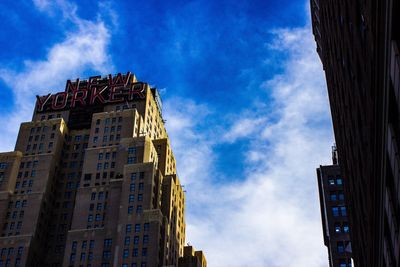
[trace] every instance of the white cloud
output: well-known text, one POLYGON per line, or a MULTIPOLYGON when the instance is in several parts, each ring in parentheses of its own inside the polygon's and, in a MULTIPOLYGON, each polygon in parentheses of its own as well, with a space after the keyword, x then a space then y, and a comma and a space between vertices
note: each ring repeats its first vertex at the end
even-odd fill
POLYGON ((262 127, 266 120, 265 118, 247 117, 242 118, 240 115, 238 115, 234 117, 237 118, 237 119, 232 126, 228 131, 224 133, 223 137, 224 141, 231 143, 235 142, 238 139, 251 136, 261 127, 262 127))
POLYGON ((210 118, 214 114, 198 117, 210 108, 190 101, 188 111, 185 101, 177 102, 173 100, 166 100, 167 127, 177 159, 178 171, 187 186, 187 241, 196 247, 204 250, 210 267, 257 267, 268 266, 273 267, 328 266, 328 255, 323 243, 318 200, 315 168, 322 164, 330 164, 330 149, 333 139, 330 123, 329 107, 322 68, 314 48, 315 46, 310 27, 305 28, 281 29, 274 32, 274 42, 267 47, 279 53, 284 52, 289 56, 286 61, 282 62, 283 72, 262 84, 259 90, 264 90, 271 95, 273 108, 263 110, 253 105, 254 112, 244 111, 237 121, 230 126, 226 132, 220 130, 221 125, 212 124, 210 118), (234 142, 240 138, 246 138, 249 145, 246 174, 242 179, 235 179, 231 182, 220 179, 225 174, 217 172, 214 163, 214 145, 219 142, 234 142), (209 129, 197 128, 204 120, 209 121, 209 129), (274 121, 267 112, 274 109, 274 121))
POLYGON ((13 91, 15 102, 14 110, 10 115, 2 116, 0 122, 6 128, 0 133, 0 137, 3 141, 0 146, 0 151, 12 150, 15 143, 16 134, 18 130, 21 121, 29 121, 34 107, 35 100, 35 95, 42 95, 50 92, 63 91, 66 79, 73 79, 80 76, 84 71, 91 70, 101 73, 107 73, 113 71, 114 68, 107 53, 107 47, 110 41, 110 34, 109 30, 103 21, 99 17, 94 21, 85 20, 76 15, 76 6, 66 1, 61 1, 53 2, 42 0, 33 1, 38 10, 50 13, 60 11, 64 14, 64 19, 75 25, 76 30, 65 33, 66 37, 62 42, 54 44, 49 50, 45 58, 37 61, 25 60, 23 70, 4 69, 0 69, 0 77, 13 91))

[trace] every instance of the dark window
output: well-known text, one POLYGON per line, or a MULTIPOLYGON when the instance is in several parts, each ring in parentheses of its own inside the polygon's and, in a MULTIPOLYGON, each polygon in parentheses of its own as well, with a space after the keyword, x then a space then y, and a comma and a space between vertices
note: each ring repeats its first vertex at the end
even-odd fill
POLYGON ((130 242, 130 237, 128 236, 126 237, 125 238, 124 244, 127 246, 129 246, 130 242))
POLYGON ((112 244, 112 239, 104 239, 104 247, 110 247, 112 244))
POLYGON ((142 251, 142 256, 147 256, 147 248, 143 248, 142 251))
POLYGON ((344 223, 343 226, 343 231, 346 233, 350 232, 349 231, 349 227, 347 223, 344 223))
POLYGON ((341 208, 340 206, 341 214, 341 215, 345 217, 346 215, 347 217, 347 214, 346 207, 342 206, 341 208))
MULTIPOLYGON (((124 249, 123 254, 123 258, 127 258, 129 254, 129 250, 128 249, 124 249)), ((124 265, 127 266, 127 264, 124 265)))
POLYGON ((337 207, 332 207, 332 213, 334 217, 338 217, 339 215, 339 208, 337 207))
POLYGON ((337 252, 340 253, 344 253, 344 243, 342 241, 338 241, 340 242, 337 242, 337 252))
POLYGON ((140 231, 140 226, 141 228, 140 224, 135 224, 135 233, 141 232, 140 231))

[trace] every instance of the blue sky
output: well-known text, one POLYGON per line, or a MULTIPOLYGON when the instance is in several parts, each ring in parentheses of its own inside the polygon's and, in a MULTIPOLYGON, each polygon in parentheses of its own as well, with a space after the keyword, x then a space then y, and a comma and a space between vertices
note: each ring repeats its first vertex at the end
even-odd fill
POLYGON ((316 54, 309 20, 308 1, 298 0, 266 1, 107 1, 28 0, 13 1, 6 0, 0 2, 0 17, 3 24, 0 33, 0 104, 1 120, 4 130, 0 134, 2 151, 13 150, 19 124, 30 119, 36 94, 61 91, 66 80, 98 74, 132 71, 138 78, 158 87, 163 99, 166 124, 177 160, 178 173, 187 191, 187 242, 205 251, 210 267, 230 266, 327 266, 327 253, 323 245, 319 212, 315 168, 330 161, 330 147, 333 141, 329 109, 321 64, 316 54))

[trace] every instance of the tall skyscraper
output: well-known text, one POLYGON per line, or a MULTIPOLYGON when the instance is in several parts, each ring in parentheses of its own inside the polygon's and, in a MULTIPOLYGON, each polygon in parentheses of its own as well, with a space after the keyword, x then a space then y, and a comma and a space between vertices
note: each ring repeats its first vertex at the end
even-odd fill
POLYGON ((332 152, 333 165, 320 166, 317 170, 317 176, 321 213, 324 240, 324 244, 328 249, 329 267, 351 267, 351 253, 350 230, 348 222, 348 213, 345 201, 344 182, 338 163, 336 147, 333 147, 332 152))
POLYGON ((162 102, 156 89, 136 80, 135 76, 128 72, 124 75, 95 76, 85 80, 67 81, 65 91, 38 97, 32 120, 21 124, 14 152, 0 153, 0 266, 56 267, 61 266, 107 267, 111 266, 138 267, 178 266, 178 259, 184 255, 185 233, 185 195, 176 172, 176 164, 162 116, 162 102))
POLYGON ((313 30, 317 46, 317 50, 324 67, 327 83, 335 135, 342 173, 346 181, 345 188, 350 217, 349 219, 354 260, 356 266, 400 266, 400 179, 399 166, 400 124, 399 120, 400 102, 400 2, 396 0, 360 0, 354 1, 310 0, 313 30))

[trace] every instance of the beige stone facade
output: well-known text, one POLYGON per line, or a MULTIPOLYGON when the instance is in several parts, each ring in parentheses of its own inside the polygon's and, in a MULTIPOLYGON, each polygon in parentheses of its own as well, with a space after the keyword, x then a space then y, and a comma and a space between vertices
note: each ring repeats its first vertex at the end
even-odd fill
MULTIPOLYGON (((178 266, 178 259, 184 255, 185 233, 185 196, 176 173, 176 163, 164 125, 157 91, 145 84, 142 98, 123 102, 113 101, 105 103, 94 103, 92 107, 79 106, 71 108, 48 108, 43 110, 35 109, 32 122, 21 123, 15 151, 0 154, 0 266, 59 267, 108 267, 112 266, 139 267, 178 266)), ((69 94, 85 94, 90 89, 87 80, 81 82, 78 93, 73 91, 69 94)), ((129 75, 125 85, 135 86, 136 78, 129 75)), ((106 83, 106 77, 98 83, 106 83)))

